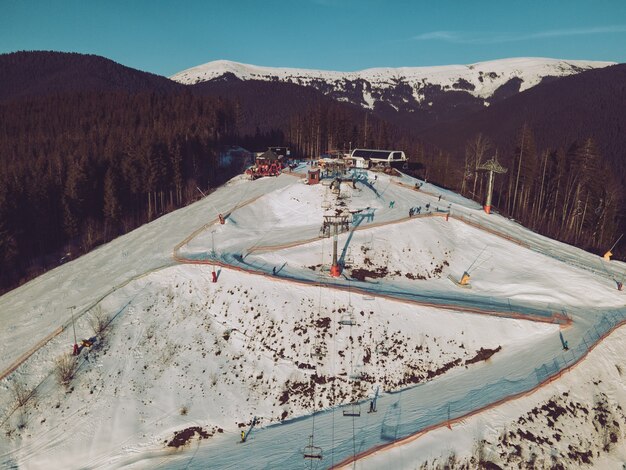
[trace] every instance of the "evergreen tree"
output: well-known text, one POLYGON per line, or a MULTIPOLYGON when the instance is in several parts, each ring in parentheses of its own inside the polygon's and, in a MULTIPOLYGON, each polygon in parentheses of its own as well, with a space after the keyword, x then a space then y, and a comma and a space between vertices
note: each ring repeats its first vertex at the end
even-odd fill
POLYGON ((103 213, 107 232, 110 228, 115 233, 121 221, 122 213, 121 196, 120 198, 121 188, 121 178, 119 174, 118 164, 116 160, 112 160, 106 172, 104 182, 103 207, 103 213))
POLYGON ((89 195, 89 183, 87 173, 87 167, 88 163, 86 157, 81 156, 74 161, 69 167, 65 185, 63 201, 64 211, 64 226, 67 234, 71 239, 79 235, 81 223, 86 219, 87 211, 87 203, 89 195))

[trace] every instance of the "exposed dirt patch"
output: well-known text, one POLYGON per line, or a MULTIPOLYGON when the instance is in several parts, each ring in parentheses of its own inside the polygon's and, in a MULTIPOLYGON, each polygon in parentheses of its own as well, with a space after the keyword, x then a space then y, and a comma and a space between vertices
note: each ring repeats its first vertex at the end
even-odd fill
POLYGON ((496 347, 498 348, 492 349, 480 348, 474 357, 470 359, 466 360, 465 365, 473 364, 474 363, 487 360, 496 353, 502 349, 501 346, 496 347))
POLYGON ((195 434, 198 434, 199 439, 207 439, 212 436, 214 432, 209 433, 201 427, 197 426, 193 426, 174 433, 174 437, 167 443, 167 446, 170 447, 178 448, 185 445, 193 438, 195 434))
POLYGON ((366 277, 373 278, 382 278, 386 277, 388 273, 388 269, 385 267, 380 267, 371 270, 362 268, 354 269, 351 272, 351 277, 360 281, 365 281, 366 277))
POLYGON ((325 318, 320 318, 316 320, 315 325, 318 328, 324 329, 328 329, 330 326, 332 321, 330 317, 323 317, 325 318))

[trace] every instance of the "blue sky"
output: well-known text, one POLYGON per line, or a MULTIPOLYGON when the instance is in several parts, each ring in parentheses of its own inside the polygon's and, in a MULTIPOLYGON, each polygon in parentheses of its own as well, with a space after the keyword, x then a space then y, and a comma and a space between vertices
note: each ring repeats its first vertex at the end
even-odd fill
POLYGON ((350 71, 373 67, 389 67, 464 64, 502 58, 527 56, 626 62, 626 0, 508 0, 401 0, 208 0, 204 1, 84 0, 0 0, 0 53, 22 50, 55 50, 98 54, 135 68, 167 76, 187 68, 217 59, 224 59, 259 65, 350 71))

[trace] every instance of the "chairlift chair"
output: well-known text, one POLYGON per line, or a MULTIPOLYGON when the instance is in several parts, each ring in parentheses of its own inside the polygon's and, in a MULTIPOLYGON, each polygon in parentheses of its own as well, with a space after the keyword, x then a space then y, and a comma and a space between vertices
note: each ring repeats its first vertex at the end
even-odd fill
POLYGON ((303 457, 306 459, 315 459, 322 460, 322 448, 318 446, 313 446, 313 438, 312 434, 309 438, 309 444, 304 448, 303 453, 303 457))
POLYGON ((352 313, 345 313, 347 314, 343 314, 339 321, 339 324, 349 326, 354 326, 358 325, 352 313))
POLYGON ((345 308, 345 312, 342 315, 339 321, 339 324, 349 326, 356 326, 357 324, 354 314, 354 307, 350 304, 345 308))
POLYGON ((343 409, 343 416, 350 417, 357 417, 361 416, 361 407, 359 403, 355 402, 348 405, 343 409))

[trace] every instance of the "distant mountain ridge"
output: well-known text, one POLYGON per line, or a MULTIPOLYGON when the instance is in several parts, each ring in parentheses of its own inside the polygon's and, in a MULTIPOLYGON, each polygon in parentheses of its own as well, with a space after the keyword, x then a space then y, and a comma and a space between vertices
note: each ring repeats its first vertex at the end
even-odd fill
POLYGON ((375 68, 354 72, 342 72, 288 68, 264 67, 220 60, 197 66, 174 74, 171 79, 184 84, 197 84, 228 76, 235 77, 244 81, 255 80, 290 83, 314 88, 339 101, 349 102, 367 109, 388 108, 398 111, 411 112, 434 110, 440 113, 448 108, 468 107, 468 111, 477 110, 532 87, 548 79, 577 74, 584 71, 614 65, 613 62, 550 59, 544 58, 513 58, 463 65, 391 68, 375 68))
POLYGON ((0 102, 36 96, 47 96, 53 93, 99 92, 119 91, 133 93, 144 91, 167 92, 186 89, 183 86, 164 77, 124 66, 101 56, 73 53, 45 51, 21 51, 7 54, 0 54, 0 102))

